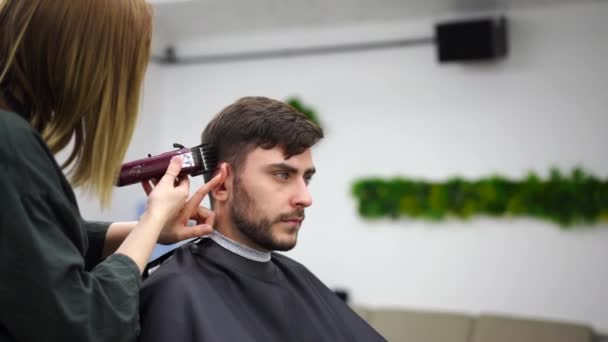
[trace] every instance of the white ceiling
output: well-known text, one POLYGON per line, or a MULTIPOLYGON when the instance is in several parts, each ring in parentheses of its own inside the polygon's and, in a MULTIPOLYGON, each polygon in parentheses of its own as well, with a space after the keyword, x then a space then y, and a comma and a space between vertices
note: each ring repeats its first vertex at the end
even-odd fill
POLYGON ((599 2, 607 0, 148 0, 155 5, 155 31, 166 41, 171 41, 195 38, 202 35, 275 30, 332 25, 345 25, 366 22, 380 22, 419 17, 434 17, 447 14, 486 11, 504 11, 515 8, 554 6, 568 3, 599 2))

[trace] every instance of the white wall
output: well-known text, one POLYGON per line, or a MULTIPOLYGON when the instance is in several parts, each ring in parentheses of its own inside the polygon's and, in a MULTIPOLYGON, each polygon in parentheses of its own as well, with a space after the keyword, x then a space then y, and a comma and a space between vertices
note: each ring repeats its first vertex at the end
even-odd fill
MULTIPOLYGON (((307 266, 331 287, 348 287, 355 303, 367 305, 432 309, 473 313, 493 312, 585 322, 602 331, 608 331, 608 224, 568 232, 550 224, 526 219, 498 220, 479 218, 470 222, 450 221, 437 224, 408 220, 367 222, 358 217, 350 189, 353 179, 370 175, 389 176, 403 175, 440 181, 456 174, 474 178, 496 173, 522 178, 530 169, 545 175, 552 165, 568 170, 579 164, 600 177, 608 177, 608 160, 605 156, 608 121, 608 46, 608 3, 509 12, 512 55, 498 65, 438 65, 432 45, 371 52, 195 66, 152 67, 147 85, 142 122, 129 155, 134 156, 163 152, 175 141, 194 146, 206 122, 219 110, 243 95, 261 95, 282 99, 295 94, 317 109, 326 130, 326 138, 314 151, 318 172, 311 186, 315 202, 309 211, 296 249, 288 254, 307 266)), ((183 55, 355 41, 430 36, 434 19, 340 28, 216 37, 178 43, 178 52, 183 55)), ((139 196, 129 192, 124 200, 118 195, 112 210, 100 214, 91 205, 82 211, 106 219, 132 219, 139 196)))

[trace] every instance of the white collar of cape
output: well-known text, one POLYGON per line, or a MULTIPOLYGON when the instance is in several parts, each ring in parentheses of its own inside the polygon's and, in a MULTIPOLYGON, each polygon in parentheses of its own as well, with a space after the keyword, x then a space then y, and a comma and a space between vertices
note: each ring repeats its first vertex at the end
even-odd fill
POLYGON ((215 230, 210 234, 205 237, 209 238, 222 247, 244 258, 259 262, 269 262, 271 259, 271 252, 262 252, 239 243, 223 235, 216 230, 215 230))

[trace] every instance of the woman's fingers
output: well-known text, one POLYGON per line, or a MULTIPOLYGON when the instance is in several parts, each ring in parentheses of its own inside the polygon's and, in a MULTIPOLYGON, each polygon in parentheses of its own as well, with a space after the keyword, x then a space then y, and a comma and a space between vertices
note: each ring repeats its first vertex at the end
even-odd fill
POLYGON ((212 227, 213 227, 215 218, 215 214, 212 210, 205 207, 199 206, 196 213, 192 218, 196 220, 198 224, 203 224, 203 223, 212 227))
POLYGON ((201 225, 192 226, 182 230, 178 233, 178 237, 177 241, 180 241, 192 238, 196 238, 202 236, 210 234, 213 232, 213 228, 209 225, 205 224, 199 224, 201 225))
POLYGON ((165 173, 161 179, 160 178, 159 184, 162 183, 169 185, 169 184, 174 185, 182 167, 183 159, 181 156, 177 155, 172 157, 168 167, 165 173))
POLYGON ((206 183, 199 187, 192 197, 196 199, 198 202, 197 206, 198 206, 204 197, 215 187, 220 184, 223 179, 223 175, 222 173, 218 173, 218 174, 206 183))
POLYGON ((179 156, 174 156, 171 160, 163 177, 155 184, 153 180, 148 181, 146 186, 144 183, 144 189, 148 194, 148 210, 159 213, 157 215, 167 221, 179 218, 182 210, 188 198, 189 188, 189 181, 188 177, 178 177, 182 168, 183 157, 179 156))
POLYGON ((197 209, 200 205, 205 196, 216 186, 219 184, 223 177, 221 173, 217 175, 208 182, 199 187, 189 200, 187 201, 183 211, 186 219, 190 218, 197 213, 197 209))
POLYGON ((189 177, 187 176, 182 176, 184 177, 179 177, 175 180, 179 183, 176 184, 176 188, 182 188, 183 191, 189 192, 190 182, 189 177))
POLYGON ((149 196, 153 189, 153 187, 150 181, 149 180, 145 180, 140 182, 147 196, 149 196))
POLYGON ((149 196, 152 191, 159 181, 155 178, 151 178, 153 179, 145 180, 144 180, 140 182, 147 196, 149 196))

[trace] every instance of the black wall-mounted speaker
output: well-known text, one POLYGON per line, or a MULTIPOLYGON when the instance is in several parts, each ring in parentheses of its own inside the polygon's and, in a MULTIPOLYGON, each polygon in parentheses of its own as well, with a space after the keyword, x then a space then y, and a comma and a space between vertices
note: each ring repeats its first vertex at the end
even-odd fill
POLYGON ((503 17, 498 18, 482 19, 439 23, 435 27, 435 36, 437 47, 437 55, 439 62, 473 61, 486 60, 494 60, 506 57, 508 52, 507 20, 503 17))

